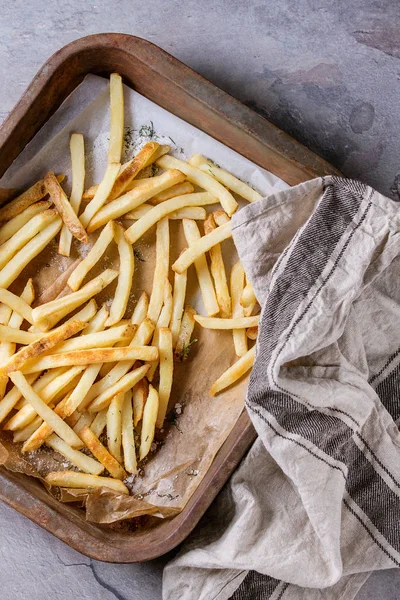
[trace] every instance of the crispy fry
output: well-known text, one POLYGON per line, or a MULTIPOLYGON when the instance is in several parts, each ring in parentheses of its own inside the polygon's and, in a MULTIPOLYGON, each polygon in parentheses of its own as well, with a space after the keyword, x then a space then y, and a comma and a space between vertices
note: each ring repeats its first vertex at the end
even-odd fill
POLYGON ((130 389, 145 376, 149 369, 149 365, 144 365, 128 373, 122 377, 107 390, 102 393, 89 405, 88 410, 91 414, 102 410, 109 405, 113 397, 120 393, 124 393, 130 389))
MULTIPOLYGON (((245 275, 243 267, 239 260, 232 268, 230 284, 232 301, 232 318, 244 318, 244 310, 240 303, 244 285, 245 275)), ((233 338, 235 350, 238 357, 243 356, 248 351, 246 332, 244 327, 240 329, 233 329, 233 338)))
POLYGON ((122 410, 122 444, 124 456, 124 464, 127 472, 135 474, 138 473, 135 447, 132 402, 132 391, 130 390, 125 393, 122 410))
POLYGON ((154 273, 152 291, 149 304, 148 317, 156 323, 159 317, 163 302, 164 290, 164 281, 168 278, 169 264, 170 235, 168 218, 165 218, 157 223, 156 234, 156 263, 154 273))
POLYGON ((27 374, 52 368, 63 366, 70 366, 75 365, 79 366, 105 362, 112 362, 132 360, 152 361, 158 359, 158 352, 157 348, 147 346, 135 347, 130 346, 118 348, 104 348, 85 350, 80 350, 51 355, 42 357, 36 360, 32 360, 28 365, 22 367, 23 372, 27 374))
POLYGON ((110 75, 110 141, 108 155, 108 163, 120 163, 122 150, 124 130, 124 98, 122 80, 121 76, 115 72, 110 75))
POLYGON ((222 210, 217 210, 213 212, 213 216, 216 224, 219 226, 221 226, 231 221, 230 220, 230 219, 226 212, 222 210))
POLYGON ((19 250, 25 246, 33 237, 56 219, 58 215, 57 210, 53 209, 50 209, 46 211, 38 214, 29 221, 5 243, 0 248, 0 268, 3 268, 19 250))
MULTIPOLYGON (((110 372, 105 375, 102 379, 95 383, 85 398, 85 406, 116 383, 133 367, 135 360, 125 361, 120 362, 113 367, 110 372)), ((150 340, 155 328, 154 322, 147 317, 140 325, 135 335, 130 344, 130 346, 135 345, 142 346, 148 343, 150 340)))
POLYGON ((28 264, 40 253, 57 234, 61 228, 62 224, 62 219, 58 217, 31 240, 20 250, 16 254, 0 272, 0 287, 4 288, 8 288, 11 284, 28 264))
POLYGON ((51 354, 79 350, 87 350, 85 349, 108 347, 120 341, 123 341, 129 343, 136 331, 136 327, 130 323, 129 324, 116 326, 106 331, 99 331, 94 333, 82 335, 62 343, 51 349, 51 354))
MULTIPOLYGON (((152 342, 152 346, 159 347, 159 334, 160 328, 164 327, 168 327, 171 320, 172 312, 173 299, 172 298, 172 286, 167 278, 164 285, 164 303, 157 323, 152 342)), ((149 371, 147 374, 147 380, 152 381, 159 362, 159 360, 152 362, 149 371)))
MULTIPOLYGON (((64 323, 68 323, 74 320, 78 320, 83 321, 88 323, 88 324, 85 328, 85 333, 89 333, 89 325, 90 325, 89 321, 95 316, 97 309, 97 305, 95 300, 91 299, 83 308, 68 319, 64 323)), ((63 311, 59 311, 54 313, 50 316, 41 321, 35 322, 37 323, 29 329, 34 331, 38 330, 46 332, 53 328, 64 316, 63 311)))
POLYGON ((188 357, 192 343, 191 338, 195 324, 195 319, 196 311, 189 304, 185 308, 182 319, 179 333, 177 341, 175 348, 175 359, 181 361, 181 362, 185 361, 188 357))
MULTIPOLYGON (((90 317, 90 320, 84 330, 84 334, 87 335, 100 332, 104 330, 106 321, 108 317, 109 313, 108 308, 104 303, 99 311, 98 311, 90 317)), ((74 316, 77 318, 77 316, 80 320, 87 320, 86 318, 82 319, 82 315, 78 317, 82 311, 74 316)), ((89 304, 93 302, 95 305, 95 301, 92 299, 85 308, 89 307, 89 304)))
POLYGON ((164 156, 156 161, 157 165, 164 169, 176 169, 184 173, 189 181, 199 186, 214 196, 221 204, 226 213, 230 216, 237 210, 238 204, 229 191, 215 179, 210 175, 187 163, 171 156, 164 156))
POLYGON ((145 403, 148 395, 148 389, 149 385, 146 379, 143 379, 137 383, 132 390, 133 413, 134 417, 134 426, 136 427, 141 420, 142 420, 145 403))
POLYGON ((187 279, 187 270, 181 274, 175 272, 174 276, 173 307, 170 325, 172 336, 173 347, 175 348, 179 334, 184 306, 186 293, 187 279))
POLYGON ((157 415, 158 415, 159 399, 158 393, 150 383, 148 395, 144 408, 142 426, 140 448, 140 460, 143 460, 149 452, 154 438, 157 415))
POLYGON ((82 440, 98 461, 100 461, 111 475, 114 479, 125 479, 127 475, 123 468, 113 456, 112 456, 95 435, 88 426, 82 428, 79 434, 82 440))
POLYGON ((233 384, 251 369, 254 363, 256 348, 256 346, 254 346, 249 350, 235 363, 220 376, 211 387, 210 394, 211 396, 215 396, 219 392, 233 384))
MULTIPOLYGON (((8 393, 0 400, 0 424, 8 415, 12 409, 16 407, 22 396, 19 390, 14 385, 8 393)), ((32 375, 27 377, 28 383, 32 384, 35 380, 36 376, 32 376, 32 375)))
POLYGON ((20 315, 30 323, 33 323, 33 319, 32 310, 29 304, 19 297, 15 295, 9 291, 5 289, 0 288, 0 302, 2 302, 8 306, 14 311, 20 315))
POLYGON ((112 398, 108 408, 107 417, 107 443, 108 449, 112 456, 120 463, 122 462, 122 412, 124 400, 124 393, 120 393, 112 398))
POLYGON ((7 325, 8 323, 12 313, 12 309, 8 306, 2 303, 0 303, 0 324, 7 325))
MULTIPOLYGON (((75 214, 78 215, 84 189, 85 173, 84 136, 78 133, 72 133, 70 140, 71 170, 72 170, 72 189, 70 199, 70 204, 75 214)), ((66 256, 70 256, 70 250, 72 238, 72 234, 64 223, 60 234, 59 247, 59 254, 66 256)))
POLYGON ((0 244, 4 244, 8 240, 31 220, 37 215, 42 213, 51 207, 52 205, 51 201, 43 200, 32 205, 25 209, 24 211, 7 222, 0 228, 0 244))
MULTIPOLYGON (((69 426, 45 404, 45 403, 35 392, 29 384, 21 372, 17 371, 10 374, 10 378, 20 391, 29 402, 41 418, 49 424, 59 436, 67 443, 72 446, 79 442, 79 439, 69 426)), ((25 451, 23 446, 22 451, 25 451)))
MULTIPOLYGON (((168 216, 170 220, 180 220, 184 218, 187 218, 195 220, 204 220, 206 217, 206 213, 205 209, 199 206, 192 207, 185 207, 170 213, 168 216)), ((139 220, 148 214, 154 207, 154 206, 145 203, 140 206, 132 211, 123 216, 128 220, 139 220)))
POLYGON ((159 176, 151 178, 147 185, 144 185, 125 193, 117 199, 112 201, 102 208, 91 220, 88 227, 88 232, 94 231, 112 219, 115 219, 134 209, 156 194, 184 180, 184 176, 181 172, 174 170, 169 170, 159 176))
POLYGON ((97 437, 99 437, 102 433, 105 427, 106 427, 107 417, 108 408, 105 408, 96 415, 91 425, 90 424, 90 428, 97 437))
POLYGON ((196 241, 190 244, 189 248, 184 252, 181 255, 173 265, 172 268, 175 272, 181 273, 184 271, 200 257, 211 248, 222 241, 231 237, 232 235, 230 222, 217 228, 212 232, 200 238, 196 241))
POLYGON ((37 416, 32 422, 22 429, 16 431, 13 436, 13 442, 16 443, 24 442, 29 439, 29 438, 41 424, 43 421, 42 417, 37 416))
POLYGON ((121 169, 112 189, 109 197, 110 201, 120 196, 128 189, 129 185, 137 175, 147 164, 151 164, 151 159, 154 155, 154 160, 156 159, 155 154, 160 146, 157 142, 148 142, 138 153, 135 157, 126 164, 123 169, 121 169))
MULTIPOLYGON (((63 325, 49 333, 44 334, 39 340, 28 345, 20 350, 7 361, 0 366, 0 378, 5 376, 13 371, 17 371, 24 367, 25 363, 29 360, 34 359, 64 340, 72 336, 84 328, 85 323, 80 321, 73 321, 63 325)), ((58 366, 65 366, 63 365, 55 365, 58 366)), ((73 365, 75 363, 69 363, 73 365)), ((36 369, 40 370, 44 369, 36 369)))
MULTIPOLYGON (((32 385, 34 392, 38 394, 45 403, 49 405, 50 403, 55 401, 60 392, 65 395, 69 386, 82 371, 83 367, 74 367, 63 372, 58 371, 53 379, 46 374, 32 385)), ((36 416, 36 411, 27 401, 22 408, 8 421, 4 427, 5 430, 16 430, 29 424, 36 416)), ((30 382, 29 375, 26 381, 30 382)), ((49 435, 52 434, 50 430, 49 435)))
POLYGON ((128 489, 123 482, 116 479, 112 479, 107 477, 103 477, 70 471, 64 471, 62 472, 53 472, 48 474, 45 479, 48 484, 54 486, 61 486, 67 488, 85 489, 89 490, 103 487, 111 489, 122 494, 129 495, 128 489))
POLYGON ((9 342, 17 344, 28 344, 38 340, 41 336, 41 334, 24 331, 7 326, 3 325, 0 325, 0 342, 9 342))
MULTIPOLYGON (((91 427, 91 423, 92 423, 94 419, 93 415, 84 410, 83 412, 79 411, 75 411, 80 413, 80 417, 79 419, 73 428, 74 432, 78 434, 83 427, 87 425, 87 426, 91 427)), ((57 409, 58 407, 61 403, 58 404, 56 408, 57 409)), ((82 448, 83 446, 83 441, 82 443, 82 448)))
POLYGON ((75 237, 80 241, 84 243, 88 243, 88 237, 78 218, 56 178, 53 172, 51 171, 46 174, 44 181, 51 199, 56 207, 64 223, 74 237, 75 237))
POLYGON ((240 303, 244 308, 248 307, 257 301, 253 288, 250 282, 249 282, 246 277, 246 285, 243 290, 240 301, 240 303))
POLYGON ((254 326, 256 327, 251 327, 247 329, 246 334, 248 338, 252 340, 256 340, 258 335, 258 326, 254 326))
POLYGON ((107 269, 89 282, 78 291, 70 294, 37 307, 33 311, 33 318, 35 323, 39 322, 47 318, 52 316, 55 311, 64 316, 88 300, 108 286, 118 275, 118 271, 107 269))
POLYGON ((106 325, 111 326, 121 320, 125 314, 132 286, 132 282, 134 273, 134 255, 132 247, 126 240, 124 236, 124 230, 119 224, 116 226, 115 239, 118 249, 120 265, 117 286, 110 310, 110 315, 106 325))
POLYGON ((109 244, 113 241, 116 229, 116 224, 111 220, 103 229, 96 241, 87 255, 78 265, 74 271, 73 271, 68 280, 68 285, 73 291, 77 291, 79 289, 84 278, 100 259, 108 248, 109 244))
POLYGON ((101 363, 93 364, 87 367, 74 391, 73 391, 65 405, 64 410, 65 415, 68 416, 78 409, 84 409, 89 402, 85 403, 85 398, 92 386, 100 370, 101 363))
MULTIPOLYGON (((35 203, 42 200, 48 193, 44 180, 40 180, 30 188, 0 209, 0 221, 8 221, 21 213, 35 203)), ((61 183, 65 177, 64 175, 57 175, 56 177, 57 181, 61 183)))
MULTIPOLYGON (((119 171, 120 165, 119 163, 109 163, 102 181, 99 186, 93 199, 88 204, 80 217, 80 221, 85 228, 87 228, 88 232, 92 231, 88 226, 91 220, 102 208, 110 194, 119 171)), ((102 222, 101 225, 107 222, 113 218, 113 217, 102 222)))
POLYGON ((232 174, 217 166, 211 161, 199 154, 194 154, 189 161, 190 164, 213 176, 220 183, 250 202, 254 202, 262 198, 262 195, 257 192, 252 188, 234 176, 232 174))
POLYGON ((96 460, 74 449, 55 434, 52 434, 46 442, 47 445, 67 458, 68 460, 82 471, 89 474, 98 475, 104 470, 104 466, 96 460))
POLYGON ((184 182, 177 184, 166 190, 157 194, 148 200, 149 204, 156 205, 172 198, 186 194, 194 193, 194 188, 192 184, 188 181, 184 181, 184 182))
POLYGON ((173 358, 172 335, 170 328, 162 327, 159 332, 160 371, 159 394, 159 406, 156 424, 157 428, 161 428, 163 424, 167 410, 172 386, 173 374, 173 358))
POLYGON ((148 296, 146 292, 142 292, 142 293, 136 305, 131 318, 131 322, 134 324, 140 325, 146 317, 148 310, 149 300, 148 296))
MULTIPOLYGON (((226 318, 230 317, 231 313, 231 302, 224 263, 220 244, 215 244, 209 251, 211 265, 211 271, 214 281, 217 300, 221 317, 226 318)), ((204 224, 204 229, 206 236, 217 228, 213 214, 210 214, 204 224)))
POLYGON ((215 197, 205 191, 199 193, 187 194, 170 199, 155 206, 144 216, 126 230, 125 235, 126 239, 132 244, 142 237, 146 231, 159 221, 171 213, 184 208, 184 207, 209 205, 215 203, 215 197))
MULTIPOLYGON (((204 255, 200 255, 194 262, 195 267, 200 288, 207 315, 212 316, 219 312, 219 308, 215 292, 214 287, 208 267, 206 258, 204 255)), ((185 236, 188 243, 189 247, 201 238, 199 230, 195 221, 184 219, 182 222, 185 236)))
POLYGON ((198 315, 195 315, 194 318, 203 328, 210 329, 219 330, 240 329, 257 326, 259 321, 259 315, 250 317, 240 317, 224 319, 222 318, 209 318, 198 315))

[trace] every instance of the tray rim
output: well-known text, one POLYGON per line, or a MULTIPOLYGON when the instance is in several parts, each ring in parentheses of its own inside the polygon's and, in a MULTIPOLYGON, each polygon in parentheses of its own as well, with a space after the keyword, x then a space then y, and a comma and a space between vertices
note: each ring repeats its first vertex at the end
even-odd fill
MULTIPOLYGON (((118 50, 120 56, 151 56, 155 59, 152 67, 163 73, 163 77, 206 106, 239 130, 276 154, 283 162, 296 164, 289 179, 298 178, 298 182, 320 175, 339 173, 335 168, 250 109, 154 44, 136 36, 114 33, 102 33, 80 38, 61 48, 46 61, 24 93, 22 97, 0 127, 0 177, 41 126, 57 109, 68 94, 55 98, 51 104, 45 92, 53 85, 64 65, 71 63, 78 65, 81 57, 89 52, 110 52, 118 50), (38 116, 35 122, 28 127, 23 128, 36 112, 38 116), (178 72, 183 80, 177 83, 173 78, 178 72), (227 106, 226 113, 218 106, 224 102, 227 106), (45 107, 42 112, 39 105, 45 98, 45 107), (260 135, 263 131, 268 143, 260 135), (18 142, 14 139, 19 133, 18 142)), ((209 470, 185 508, 179 515, 160 524, 155 531, 164 531, 165 535, 137 549, 137 537, 133 536, 131 542, 118 544, 116 539, 104 540, 84 529, 66 515, 65 505, 61 504, 58 511, 54 502, 46 502, 25 487, 23 478, 0 467, 0 499, 75 549, 94 559, 108 562, 129 563, 146 561, 163 555, 181 543, 194 528, 256 438, 257 434, 245 410, 220 449, 209 470), (67 527, 61 527, 60 519, 67 521, 67 527)), ((77 66, 78 71, 68 93, 78 85, 85 75, 91 73, 93 69, 79 71, 77 66)), ((110 73, 114 68, 108 68, 105 56, 100 71, 110 73)))

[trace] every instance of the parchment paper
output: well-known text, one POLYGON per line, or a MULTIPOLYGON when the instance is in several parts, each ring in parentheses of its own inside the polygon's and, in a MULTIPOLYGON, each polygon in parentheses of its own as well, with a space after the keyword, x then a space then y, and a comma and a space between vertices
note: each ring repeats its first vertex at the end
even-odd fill
MULTIPOLYGON (((209 397, 209 389, 216 378, 237 359, 234 352, 231 332, 202 330, 196 328, 193 337, 199 339, 192 347, 189 359, 184 363, 175 363, 169 415, 139 476, 130 476, 126 482, 131 491, 131 497, 121 496, 107 489, 94 492, 87 497, 81 491, 50 489, 61 501, 82 503, 86 498, 87 519, 95 522, 110 523, 144 515, 162 518, 172 516, 182 509, 198 486, 243 409, 247 378, 214 398, 209 397)), ((25 188, 44 176, 48 170, 67 174, 67 180, 63 186, 68 193, 70 185, 69 139, 72 132, 84 133, 86 155, 86 187, 101 180, 106 167, 109 131, 109 100, 108 81, 96 76, 88 76, 24 150, 0 181, 0 187, 25 188)), ((149 139, 171 145, 173 155, 186 160, 195 152, 203 154, 251 185, 263 195, 289 187, 284 182, 177 117, 169 113, 129 88, 125 87, 125 129, 124 160, 130 159, 149 139)), ((57 255, 57 243, 50 244, 33 263, 24 270, 11 289, 19 293, 29 276, 33 277, 37 296, 44 293, 47 301, 66 292, 64 288, 72 263, 78 258, 86 255, 98 234, 94 233, 86 246, 74 241, 70 259, 57 255)), ((52 470, 61 470, 72 467, 65 459, 47 448, 22 456, 19 445, 10 444, 10 435, 0 431, 0 460, 7 468, 42 477, 52 470)), ((128 317, 143 289, 150 294, 153 280, 155 251, 155 233, 153 228, 134 247, 136 257, 133 289, 127 311, 128 317)), ((171 250, 170 265, 185 245, 180 221, 170 221, 171 250)), ((193 267, 189 270, 187 299, 201 315, 204 311, 193 267)), ((106 255, 90 273, 87 279, 91 279, 105 268, 119 266, 116 248, 112 245, 106 255)), ((238 259, 232 242, 228 241, 223 244, 224 257, 228 266, 238 259)), ((96 301, 110 303, 116 287, 116 281, 96 297, 96 301)))

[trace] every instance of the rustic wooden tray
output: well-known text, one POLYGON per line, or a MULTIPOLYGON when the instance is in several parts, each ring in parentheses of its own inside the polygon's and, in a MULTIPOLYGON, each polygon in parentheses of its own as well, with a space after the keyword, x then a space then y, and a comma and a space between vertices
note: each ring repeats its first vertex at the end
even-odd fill
MULTIPOLYGON (((292 185, 320 175, 338 173, 333 167, 254 112, 209 82, 192 70, 156 46, 140 38, 121 34, 100 34, 83 38, 69 44, 52 56, 44 65, 0 129, 0 177, 27 144, 67 97, 89 73, 108 75, 115 71, 122 75, 125 83, 149 99, 207 133, 292 185)), ((173 519, 162 521, 156 527, 129 533, 118 532, 87 522, 83 511, 55 501, 35 479, 0 468, 0 499, 20 512, 80 552, 97 560, 125 563, 149 560, 167 552, 179 544, 192 530, 236 467, 256 436, 247 414, 243 413, 216 457, 207 474, 183 511, 173 519)))

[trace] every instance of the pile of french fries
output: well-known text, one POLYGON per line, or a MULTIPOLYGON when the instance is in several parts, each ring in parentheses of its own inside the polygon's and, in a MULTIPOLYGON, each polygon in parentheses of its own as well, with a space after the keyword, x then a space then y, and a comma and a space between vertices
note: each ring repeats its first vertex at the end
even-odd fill
POLYGON ((64 177, 50 172, 43 179, 0 209, 0 422, 3 429, 12 433, 14 442, 22 444, 22 452, 33 452, 45 444, 66 458, 74 468, 48 474, 45 479, 49 485, 84 490, 107 487, 121 494, 130 493, 123 481, 131 474, 137 474, 140 463, 151 451, 156 428, 162 429, 168 408, 176 360, 186 360, 193 342, 192 335, 196 323, 202 328, 230 331, 238 360, 213 383, 210 393, 214 395, 231 385, 251 369, 255 354, 255 344, 259 318, 256 298, 240 262, 234 264, 228 280, 220 244, 231 237, 231 216, 239 206, 232 192, 251 203, 262 197, 249 186, 200 155, 194 155, 187 163, 169 155, 170 147, 150 141, 127 163, 121 164, 124 128, 124 103, 122 79, 117 73, 110 76, 110 138, 107 167, 101 182, 85 191, 85 152, 83 135, 74 132, 71 137, 72 190, 69 199, 61 186, 64 177), (68 280, 70 293, 34 307, 35 291, 32 280, 28 280, 20 297, 8 289, 32 260, 58 235, 58 253, 70 257, 72 242, 88 244, 88 234, 96 231, 98 235, 88 254, 77 263, 68 280), (154 225, 156 229, 156 260, 151 294, 142 293, 129 320, 126 315, 135 269, 133 245, 154 225), (187 247, 172 265, 173 286, 170 281, 170 239, 169 220, 181 220, 187 247), (194 268, 207 315, 201 316, 186 302, 188 269, 192 264, 194 268), (90 278, 90 272, 106 254, 111 244, 115 244, 119 255, 119 270, 106 268, 98 276, 90 278), (117 284, 110 306, 97 306, 95 297, 115 280, 117 284), (146 167, 155 163, 162 173, 152 177, 143 177, 146 167), (219 203, 222 207, 207 213, 205 208, 219 203), (198 221, 203 221, 204 234, 199 230, 198 221))

